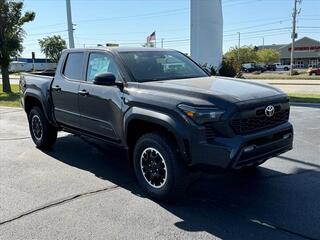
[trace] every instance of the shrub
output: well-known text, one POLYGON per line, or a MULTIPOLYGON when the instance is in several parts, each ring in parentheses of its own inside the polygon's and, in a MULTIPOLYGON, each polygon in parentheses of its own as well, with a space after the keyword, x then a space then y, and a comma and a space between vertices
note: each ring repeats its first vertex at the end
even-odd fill
POLYGON ((300 74, 297 70, 293 70, 292 75, 299 75, 300 74))
POLYGON ((207 64, 208 63, 204 64, 201 66, 207 73, 208 73, 213 76, 217 75, 217 70, 212 66, 209 67, 207 64))
POLYGON ((224 59, 222 62, 221 67, 219 71, 219 75, 221 76, 230 77, 234 77, 236 76, 238 71, 237 70, 236 64, 233 62, 229 60, 224 59))

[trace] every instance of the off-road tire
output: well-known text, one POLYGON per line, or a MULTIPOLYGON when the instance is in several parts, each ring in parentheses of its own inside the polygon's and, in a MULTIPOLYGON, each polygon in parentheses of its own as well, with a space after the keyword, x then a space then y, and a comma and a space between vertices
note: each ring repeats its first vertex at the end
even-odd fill
POLYGON ((147 194, 152 198, 158 200, 170 200, 174 199, 178 197, 185 192, 187 186, 189 181, 189 172, 182 160, 179 153, 177 149, 176 143, 169 137, 164 134, 157 132, 149 133, 142 136, 137 142, 134 149, 133 158, 133 164, 136 177, 140 185, 147 194), (163 180, 163 186, 157 188, 152 186, 145 176, 147 176, 143 173, 142 162, 142 156, 146 149, 154 149, 159 152, 161 156, 165 162, 167 174, 165 182, 163 180))
POLYGON ((44 114, 41 108, 37 106, 36 106, 31 109, 31 110, 28 115, 29 127, 30 133, 33 140, 33 141, 38 148, 44 149, 48 149, 52 147, 56 141, 57 137, 57 129, 49 123, 44 114), (37 127, 38 132, 37 130, 36 132, 35 125, 39 126, 39 121, 40 123, 40 131, 37 127))

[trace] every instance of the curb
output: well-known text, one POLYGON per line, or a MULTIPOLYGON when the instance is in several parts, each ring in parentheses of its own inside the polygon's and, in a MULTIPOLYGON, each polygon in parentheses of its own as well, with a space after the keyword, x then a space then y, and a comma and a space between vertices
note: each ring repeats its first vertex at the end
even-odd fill
POLYGON ((0 104, 0 109, 12 109, 19 110, 23 110, 23 108, 21 107, 16 107, 2 106, 0 104))
POLYGON ((296 106, 307 107, 311 107, 320 108, 320 104, 318 103, 313 103, 297 102, 289 102, 291 106, 296 106))
POLYGON ((308 86, 306 85, 313 86, 320 86, 320 83, 273 83, 267 82, 268 84, 273 85, 279 85, 277 86, 286 85, 293 85, 308 86))

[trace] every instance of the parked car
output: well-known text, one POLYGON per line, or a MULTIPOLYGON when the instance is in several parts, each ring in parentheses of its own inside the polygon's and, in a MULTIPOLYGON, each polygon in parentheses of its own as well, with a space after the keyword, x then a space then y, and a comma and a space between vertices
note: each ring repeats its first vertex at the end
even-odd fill
POLYGON ((265 65, 266 70, 271 71, 276 71, 277 69, 276 65, 274 64, 269 64, 265 65))
POLYGON ((309 67, 307 71, 310 76, 313 75, 320 75, 320 67, 317 68, 309 67))
POLYGON ((163 200, 182 193, 188 184, 189 175, 195 170, 207 170, 222 171, 254 168, 263 163, 268 159, 279 155, 292 149, 293 137, 293 129, 289 121, 289 98, 284 92, 271 86, 244 80, 209 76, 199 65, 183 54, 173 50, 142 48, 96 48, 92 49, 68 49, 63 52, 54 77, 41 75, 23 74, 20 80, 21 102, 28 118, 30 132, 36 147, 46 149, 54 145, 58 131, 65 131, 98 139, 126 150, 138 181, 143 189, 153 198, 163 200))
POLYGON ((241 70, 244 72, 248 73, 255 72, 265 72, 266 70, 266 68, 261 66, 254 63, 245 63, 247 64, 242 64, 241 70))
POLYGON ((289 71, 291 67, 290 65, 284 65, 280 63, 275 63, 276 69, 277 70, 289 71))

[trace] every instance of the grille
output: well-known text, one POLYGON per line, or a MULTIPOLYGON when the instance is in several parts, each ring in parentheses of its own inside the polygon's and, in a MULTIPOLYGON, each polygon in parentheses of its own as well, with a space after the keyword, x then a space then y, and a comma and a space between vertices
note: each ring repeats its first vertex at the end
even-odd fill
POLYGON ((264 112, 264 108, 262 109, 255 110, 253 114, 244 113, 242 116, 237 116, 233 119, 231 121, 231 126, 236 133, 239 134, 249 133, 252 132, 275 126, 285 122, 288 121, 289 117, 289 108, 285 109, 282 109, 281 106, 275 106, 275 112, 274 116, 270 118, 270 117, 265 116, 264 112))
POLYGON ((207 141, 212 141, 214 138, 216 134, 215 135, 215 131, 212 125, 210 124, 205 124, 204 133, 205 137, 207 141))

